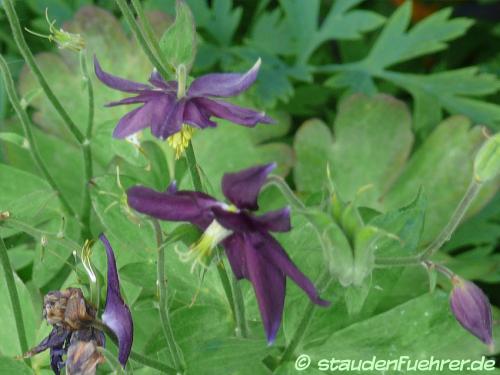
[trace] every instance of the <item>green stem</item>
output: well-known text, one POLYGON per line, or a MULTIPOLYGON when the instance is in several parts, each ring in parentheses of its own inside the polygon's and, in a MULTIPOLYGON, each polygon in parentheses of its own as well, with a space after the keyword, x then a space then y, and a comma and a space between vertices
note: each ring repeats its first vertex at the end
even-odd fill
POLYGON ((152 64, 156 68, 160 74, 164 79, 168 79, 169 75, 165 68, 163 66, 161 62, 156 56, 142 31, 137 22, 129 6, 125 0, 116 0, 116 2, 121 11, 124 16, 127 23, 135 37, 138 42, 152 64))
POLYGON ((231 279, 232 288, 234 299, 234 303, 235 315, 237 327, 237 335, 244 338, 248 337, 248 330, 247 323, 245 317, 245 308, 244 301, 241 289, 236 278, 237 277, 232 276, 231 279))
POLYGON ((473 178, 462 199, 456 208, 450 220, 445 227, 436 238, 420 255, 421 260, 425 260, 429 258, 437 252, 442 247, 444 243, 448 241, 455 230, 463 218, 468 209, 482 187, 482 183, 473 178))
MULTIPOLYGON (((303 314, 299 324, 296 329, 288 345, 287 345, 279 362, 280 364, 286 362, 293 356, 296 349, 299 345, 302 340, 309 325, 313 317, 315 309, 317 308, 317 305, 310 301, 303 314)), ((326 289, 330 283, 332 279, 329 273, 328 269, 325 269, 319 277, 316 283, 316 287, 319 293, 320 293, 326 289)))
MULTIPOLYGON (((160 362, 138 353, 131 350, 129 358, 134 361, 145 366, 155 369, 159 371, 163 374, 174 375, 178 375, 178 372, 174 369, 160 362)), ((114 344, 118 346, 118 342, 116 337, 113 332, 105 323, 97 319, 92 322, 92 326, 98 329, 103 332, 110 337, 114 344)))
POLYGON ((380 267, 404 266, 417 265, 431 258, 451 237, 456 228, 460 223, 471 204, 479 192, 482 186, 482 183, 473 178, 463 197, 453 213, 449 221, 439 234, 425 249, 415 256, 396 258, 380 258, 375 260, 375 266, 380 267))
POLYGON ((85 174, 84 181, 84 194, 82 208, 82 214, 81 214, 83 226, 82 233, 83 238, 91 238, 90 228, 91 206, 91 201, 89 184, 93 176, 93 171, 91 147, 91 142, 93 130, 94 118, 94 92, 88 69, 85 50, 80 52, 80 65, 84 83, 87 88, 88 100, 88 113, 86 135, 86 139, 82 145, 83 149, 85 174))
MULTIPOLYGON (((22 128, 28 143, 29 151, 37 167, 47 182, 56 193, 64 210, 72 217, 76 217, 77 215, 63 195, 61 190, 51 175, 44 163, 41 157, 31 129, 32 124, 26 112, 22 107, 15 88, 14 82, 7 63, 4 58, 0 54, 0 68, 3 78, 5 89, 12 105, 21 122, 22 128)), ((7 6, 8 1, 4 3, 7 6)))
MULTIPOLYGON (((246 320, 244 316, 244 308, 239 305, 241 315, 238 315, 236 296, 235 294, 241 294, 239 283, 234 283, 231 288, 230 276, 229 277, 222 261, 217 262, 217 270, 229 304, 236 322, 241 324, 242 326, 246 327, 246 320), (232 293, 234 289, 235 293, 232 293)), ((204 191, 193 147, 191 141, 186 149, 186 157, 194 188, 197 191, 203 192, 204 191)))
POLYGON ((197 191, 204 192, 203 186, 201 181, 201 177, 198 169, 198 165, 196 159, 192 142, 190 142, 185 152, 188 166, 192 180, 194 189, 197 191))
MULTIPOLYGON (((149 44, 153 50, 153 52, 156 56, 158 61, 162 66, 165 71, 168 71, 162 63, 162 58, 163 54, 161 50, 156 36, 150 22, 145 15, 143 8, 139 0, 132 0, 131 2, 138 17, 145 35, 145 39, 149 42, 149 44)), ((172 73, 175 73, 175 69, 171 66, 172 73)))
POLYGON ((267 181, 263 188, 264 190, 268 185, 273 185, 277 187, 285 197, 292 206, 301 210, 307 209, 306 207, 299 198, 297 198, 293 191, 292 191, 288 185, 284 180, 284 179, 279 176, 275 175, 270 175, 267 179, 267 181))
POLYGON ((236 321, 236 313, 235 300, 231 286, 231 282, 230 281, 229 276, 225 268, 224 264, 222 260, 221 260, 217 262, 217 268, 218 274, 229 304, 230 306, 231 311, 236 321))
MULTIPOLYGON (((8 255, 8 251, 2 238, 0 236, 0 261, 2 265, 5 281, 8 291, 12 307, 12 311, 15 321, 18 337, 18 338, 22 353, 26 353, 29 349, 24 324, 21 306, 15 282, 14 275, 8 255)), ((29 360, 25 359, 25 363, 28 365, 30 364, 29 360)))
POLYGON ((23 36, 22 31, 17 14, 13 5, 13 0, 4 0, 3 2, 5 11, 11 28, 14 40, 26 62, 37 79, 47 97, 63 120, 64 123, 68 129, 78 142, 81 145, 84 141, 84 136, 73 121, 53 92, 30 50, 23 36))
POLYGON ((175 340, 175 339, 171 324, 167 304, 167 287, 165 273, 165 258, 162 234, 160 225, 156 219, 151 219, 155 230, 158 249, 157 271, 157 275, 159 291, 159 307, 160 319, 163 331, 172 360, 175 368, 179 373, 183 373, 183 367, 182 354, 175 340))

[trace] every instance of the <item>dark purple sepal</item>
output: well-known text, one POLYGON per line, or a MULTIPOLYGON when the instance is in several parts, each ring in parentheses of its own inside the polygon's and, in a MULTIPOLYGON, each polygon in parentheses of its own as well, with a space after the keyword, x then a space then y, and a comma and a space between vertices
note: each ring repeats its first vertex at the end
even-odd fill
POLYGON ((294 281, 308 296, 312 302, 321 306, 329 306, 330 302, 320 298, 317 290, 313 283, 297 268, 276 239, 267 233, 263 232, 252 236, 253 246, 260 251, 260 252, 265 259, 283 272, 288 277, 294 281))
POLYGON ((228 200, 241 209, 258 210, 258 205, 257 200, 261 189, 271 171, 275 169, 277 163, 272 163, 270 164, 262 165, 249 168, 233 173, 227 173, 223 176, 222 183, 222 191, 228 200))
POLYGON ((251 282, 256 296, 264 327, 266 334, 267 340, 270 345, 274 342, 281 323, 284 305, 286 278, 284 273, 278 268, 264 258, 261 252, 254 248, 252 239, 246 234, 236 234, 225 240, 223 244, 225 248, 231 267, 235 275, 238 279, 245 278, 251 282))
POLYGON ((163 220, 174 221, 182 221, 189 222, 204 230, 210 224, 213 219, 213 215, 209 208, 220 203, 205 193, 186 191, 178 191, 173 194, 169 192, 160 192, 141 186, 134 186, 127 190, 128 205, 138 212, 163 220))
POLYGON ((191 84, 188 91, 188 96, 203 96, 226 97, 235 96, 248 89, 256 80, 261 64, 261 60, 259 59, 246 73, 216 73, 204 75, 194 80, 191 84))
POLYGON ((98 79, 107 86, 114 89, 125 92, 135 93, 139 93, 145 90, 150 90, 153 88, 151 86, 139 83, 121 78, 110 74, 103 71, 98 61, 96 56, 94 54, 94 63, 95 73, 98 79))
POLYGON ((493 344, 492 331, 492 317, 491 306, 487 296, 482 291, 482 290, 473 283, 455 276, 452 280, 454 286, 450 298, 450 304, 452 312, 459 323, 467 330, 486 344, 491 346, 493 344))
POLYGON ((127 361, 131 350, 133 339, 133 323, 130 310, 121 297, 119 280, 114 253, 108 240, 103 233, 99 237, 105 247, 106 251, 108 267, 107 268, 107 293, 104 312, 102 315, 102 320, 113 332, 118 340, 119 352, 118 359, 124 368, 127 361))

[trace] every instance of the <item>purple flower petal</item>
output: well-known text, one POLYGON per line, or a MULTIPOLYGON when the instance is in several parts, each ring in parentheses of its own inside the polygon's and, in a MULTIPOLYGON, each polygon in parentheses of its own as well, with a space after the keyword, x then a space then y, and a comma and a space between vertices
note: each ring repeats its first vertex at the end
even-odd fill
POLYGON ((242 250, 244 246, 244 241, 243 234, 237 233, 231 235, 222 242, 222 246, 223 245, 232 270, 236 278, 239 280, 243 278, 248 278, 248 271, 246 265, 246 259, 245 254, 242 250))
POLYGON ((170 91, 174 93, 178 92, 177 91, 177 82, 175 81, 165 81, 163 78, 155 68, 151 74, 150 79, 149 77, 149 82, 156 87, 166 91, 170 91))
POLYGON ((232 268, 237 278, 247 278, 252 284, 255 292, 268 342, 269 344, 273 343, 280 326, 282 317, 285 295, 285 287, 286 279, 284 273, 277 267, 273 264, 269 262, 262 256, 262 252, 255 249, 250 238, 246 235, 234 235, 224 241, 224 246, 232 268))
POLYGON ((286 207, 275 211, 271 211, 259 216, 253 217, 253 221, 259 224, 260 228, 266 231, 279 232, 287 232, 291 230, 290 211, 290 207, 286 207))
POLYGON ((95 55, 94 57, 94 63, 95 73, 98 79, 107 86, 111 88, 126 92, 138 93, 145 90, 150 90, 153 88, 148 85, 143 84, 121 78, 107 73, 102 70, 100 65, 95 55))
POLYGON ((170 110, 162 122, 158 127, 152 127, 152 134, 161 139, 165 139, 174 134, 180 131, 183 123, 184 117, 184 112, 186 101, 184 100, 174 102, 176 103, 172 106, 171 106, 170 110))
POLYGON ((453 279, 454 287, 451 294, 450 303, 451 309, 458 322, 468 331, 488 345, 492 345, 493 341, 492 336, 492 319, 491 306, 487 297, 474 283, 456 277, 453 279))
POLYGON ((108 265, 107 272, 107 293, 104 312, 102 315, 103 322, 113 331, 118 340, 119 351, 118 358, 124 368, 131 350, 133 339, 133 323, 131 313, 128 307, 123 300, 120 293, 119 277, 118 276, 114 254, 110 244, 103 233, 99 237, 105 247, 106 251, 108 265))
POLYGON ((272 264, 278 268, 294 281, 308 295, 312 302, 322 306, 326 306, 330 305, 330 302, 320 298, 318 292, 313 284, 293 263, 279 243, 270 235, 266 233, 261 233, 253 236, 253 246, 258 249, 261 255, 265 258, 267 262, 272 264))
POLYGON ((162 93, 164 92, 149 91, 145 91, 136 96, 126 98, 116 101, 108 103, 104 106, 108 107, 112 107, 122 105, 126 105, 139 103, 143 103, 147 102, 151 100, 157 99, 166 94, 162 93))
POLYGON ((233 104, 200 97, 198 98, 191 99, 197 106, 212 116, 228 120, 237 124, 252 127, 259 123, 271 124, 275 122, 272 119, 264 113, 245 108, 233 104))
POLYGON ((259 58, 252 68, 245 73, 222 73, 208 74, 195 79, 190 86, 188 92, 188 96, 203 96, 226 97, 234 96, 248 89, 254 82, 256 80, 261 63, 259 58))
POLYGON ((261 187, 265 182, 269 173, 276 167, 276 163, 269 164, 253 167, 234 173, 227 173, 223 176, 222 183, 222 190, 227 199, 241 209, 257 210, 258 208, 257 200, 261 187))
POLYGON ((131 111, 121 118, 114 130, 113 137, 118 138, 124 138, 145 128, 151 126, 153 132, 163 124, 166 113, 172 108, 173 98, 168 95, 163 95, 156 99, 148 101, 142 106, 131 111))
POLYGON ((193 126, 200 128, 215 127, 217 124, 209 119, 209 116, 203 108, 199 108, 193 100, 188 100, 185 107, 184 116, 184 122, 193 126))
POLYGON ((217 222, 227 229, 236 232, 251 232, 260 229, 259 227, 255 225, 252 219, 249 215, 244 212, 234 212, 228 211, 221 207, 217 206, 211 208, 217 222))
POLYGON ((159 219, 171 221, 182 221, 189 222, 196 225, 204 231, 213 220, 213 215, 210 209, 212 206, 220 204, 217 201, 208 195, 198 192, 180 191, 173 194, 166 192, 158 192, 148 188, 140 186, 135 186, 127 190, 128 205, 137 211, 159 219))

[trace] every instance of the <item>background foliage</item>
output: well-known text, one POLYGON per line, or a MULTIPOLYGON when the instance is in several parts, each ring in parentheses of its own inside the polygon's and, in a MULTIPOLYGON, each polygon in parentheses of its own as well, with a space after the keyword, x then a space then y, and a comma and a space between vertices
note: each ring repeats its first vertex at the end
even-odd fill
MULTIPOLYGON (((278 172, 310 207, 320 203, 328 185, 327 164, 341 198, 362 207, 363 220, 400 236, 403 246, 387 241, 377 251, 378 256, 406 256, 431 241, 445 225, 470 182, 473 156, 485 137, 479 123, 494 132, 500 129, 500 52, 499 3, 495 1, 460 2, 402 1, 320 0, 274 1, 188 0, 196 22, 199 41, 192 76, 214 71, 244 71, 260 56, 263 66, 255 87, 240 100, 243 104, 264 109, 279 121, 276 126, 247 129, 220 121, 220 126, 196 135, 193 144, 211 194, 221 197, 219 182, 223 173, 265 162, 278 161, 278 172)), ((365 290, 346 289, 334 282, 323 295, 334 302, 331 308, 317 310, 299 350, 317 359, 333 357, 357 359, 398 357, 479 358, 488 349, 461 328, 450 313, 447 296, 449 284, 440 278, 438 289, 430 294, 424 269, 375 269, 365 290)), ((96 105, 93 140, 94 176, 91 186, 93 235, 105 230, 115 248, 126 300, 132 308, 135 325, 134 350, 169 362, 158 318, 156 284, 156 247, 153 230, 146 220, 134 217, 123 204, 124 187, 139 183, 163 190, 173 178, 184 188, 192 187, 184 160, 174 163, 172 151, 145 132, 139 145, 111 139, 112 128, 127 109, 119 107, 103 109, 104 103, 121 98, 120 94, 104 87, 93 77, 96 105)), ((49 332, 39 313, 44 292, 70 286, 86 286, 85 273, 75 265, 73 253, 81 248, 78 225, 72 218, 62 218, 56 196, 35 168, 25 148, 21 129, 0 83, 0 211, 10 211, 11 217, 0 225, 14 269, 31 347, 49 332)), ((252 337, 245 340, 233 337, 234 321, 214 269, 201 282, 171 249, 167 251, 166 269, 174 330, 190 373, 268 374, 270 358, 279 354, 299 323, 307 298, 293 285, 289 284, 283 326, 275 346, 267 347, 251 285, 242 283, 252 337)), ((66 30, 85 36, 89 61, 94 52, 107 72, 143 82, 153 68, 134 42, 114 2, 82 0, 28 0, 15 3, 23 26, 46 33, 45 10, 66 30)), ((18 91, 35 124, 34 132, 42 155, 73 209, 80 210, 84 185, 80 176, 84 166, 76 145, 20 57, 4 16, 0 11, 0 49, 15 74, 18 91)), ((497 180, 485 187, 462 224, 437 258, 463 277, 474 280, 485 290, 494 305, 499 306, 500 266, 500 203, 497 180)), ((25 34, 47 79, 77 125, 84 131, 87 116, 86 97, 77 56, 42 39, 25 34)), ((277 237, 306 275, 315 279, 324 265, 322 250, 310 223, 295 213, 292 232, 277 237)), ((9 330, 0 341, 0 373, 49 374, 47 353, 33 359, 32 369, 10 358, 20 353, 16 330, 9 330)), ((144 0, 143 5, 159 37, 173 20, 174 1, 144 0)), ((0 284, 0 327, 14 326, 6 288, 0 284)), ((277 190, 269 187, 260 199, 263 212, 287 204, 277 190)), ((92 258, 101 273, 105 270, 104 251, 96 244, 92 258)), ((292 361, 275 370, 280 374, 294 373, 292 361)), ((494 306, 495 336, 500 337, 498 308, 494 306)), ((152 370, 134 365, 134 374, 150 374, 152 370)), ((172 224, 162 224, 165 231, 172 231, 172 224)))

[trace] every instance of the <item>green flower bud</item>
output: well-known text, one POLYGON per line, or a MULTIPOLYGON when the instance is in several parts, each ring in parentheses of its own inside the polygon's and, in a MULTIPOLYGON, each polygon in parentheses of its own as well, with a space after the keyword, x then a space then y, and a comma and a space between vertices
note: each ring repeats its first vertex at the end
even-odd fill
POLYGON ((497 133, 486 140, 476 155, 474 162, 474 178, 481 183, 489 181, 494 179, 500 175, 500 133, 497 133))

